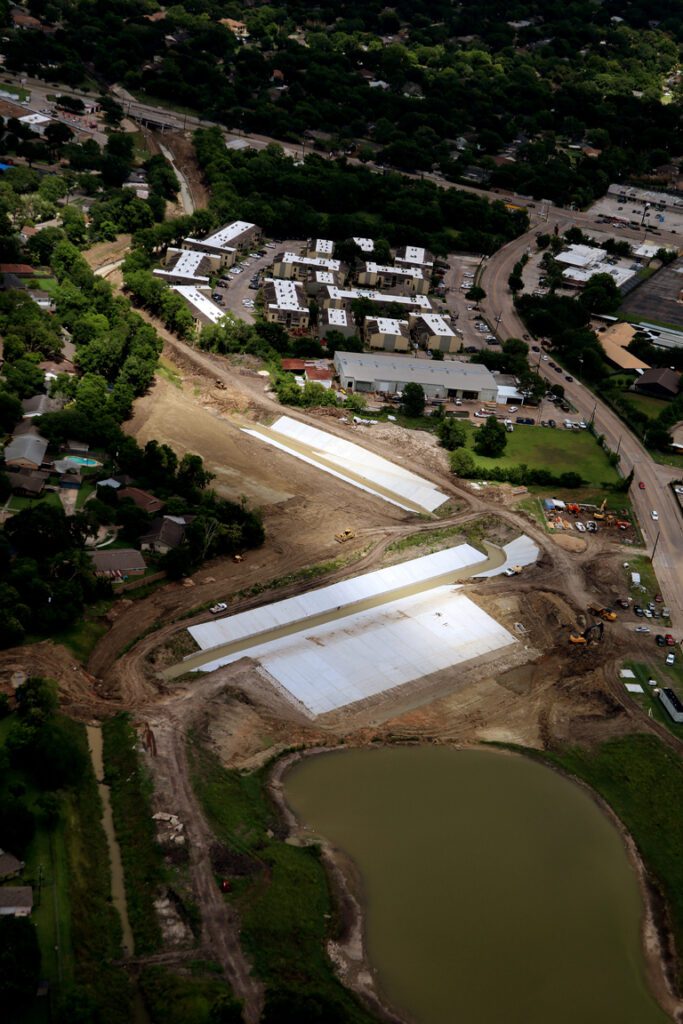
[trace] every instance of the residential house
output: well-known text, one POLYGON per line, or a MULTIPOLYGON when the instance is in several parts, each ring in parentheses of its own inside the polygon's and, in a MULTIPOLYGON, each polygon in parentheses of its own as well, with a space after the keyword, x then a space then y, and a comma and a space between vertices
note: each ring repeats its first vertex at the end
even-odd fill
POLYGON ((52 398, 45 394, 38 394, 23 400, 22 401, 23 418, 32 418, 40 416, 44 414, 61 410, 65 402, 59 399, 52 398))
POLYGON ((28 886, 0 886, 0 916, 29 917, 31 914, 33 906, 33 898, 32 887, 28 886))
POLYGON ((108 578, 113 582, 122 581, 129 576, 139 576, 144 574, 147 566, 142 554, 134 549, 111 549, 105 548, 90 553, 95 575, 108 578))
POLYGON ((270 322, 279 323, 286 327, 308 328, 310 314, 303 286, 296 281, 275 279, 266 279, 264 283, 264 316, 270 322))
POLYGON ((631 390, 644 395, 669 400, 675 398, 679 392, 681 375, 670 368, 652 368, 643 372, 633 385, 631 390))
POLYGON ((48 125, 54 122, 53 117, 38 113, 31 113, 18 118, 20 123, 27 127, 33 132, 41 136, 43 135, 48 125))
POLYGON ((451 325, 450 319, 439 314, 427 313, 416 315, 411 315, 409 319, 411 335, 418 345, 431 351, 440 351, 446 354, 457 352, 461 344, 461 339, 451 325))
POLYGON ((365 269, 358 274, 358 282, 359 286, 388 290, 398 289, 402 292, 407 291, 412 294, 426 295, 429 290, 430 280, 429 275, 425 275, 422 268, 410 266, 390 266, 380 265, 373 262, 366 262, 365 269))
POLYGON ((12 492, 21 496, 34 498, 38 498, 42 495, 49 473, 41 470, 31 471, 11 471, 7 474, 12 492))
POLYGON ((154 269, 153 274, 170 284, 193 285, 197 287, 207 287, 210 283, 210 275, 218 273, 221 268, 221 259, 219 255, 198 250, 188 249, 168 248, 164 267, 154 269))
POLYGON ((227 17, 220 19, 219 23, 223 25, 238 39, 244 43, 249 37, 247 26, 244 22, 227 17))
POLYGON ((383 317, 366 317, 364 321, 363 335, 366 342, 371 349, 377 349, 389 352, 408 352, 411 348, 409 321, 383 317))
POLYGON ((162 516, 153 520, 149 531, 139 538, 140 547, 142 551, 148 550, 162 555, 175 548, 183 541, 187 525, 195 517, 191 516, 184 517, 162 516))
POLYGON ((81 488, 82 480, 81 469, 80 465, 69 459, 60 459, 53 462, 53 471, 59 475, 59 487, 66 489, 77 490, 81 488))
POLYGON ((40 435, 28 434, 13 439, 5 448, 4 455, 6 466, 34 470, 40 469, 44 461, 48 445, 48 441, 40 435))
POLYGON ((44 360, 37 365, 44 373, 46 383, 50 383, 58 378, 58 374, 65 374, 69 376, 76 376, 76 367, 72 362, 66 359, 60 360, 44 360))
POLYGON ((65 451, 70 455, 75 455, 84 457, 87 456, 90 448, 89 444, 77 439, 69 439, 64 446, 65 451))
POLYGON ((139 488, 132 486, 127 486, 117 490, 117 497, 118 501, 131 500, 136 506, 149 514, 155 515, 163 509, 165 502, 154 495, 139 488))
POLYGON ((447 361, 436 361, 397 355, 393 356, 376 354, 368 355, 338 351, 335 355, 334 362, 342 388, 363 393, 400 394, 409 382, 421 384, 428 400, 469 399, 485 402, 496 401, 497 390, 495 381, 489 370, 482 365, 451 360, 447 361))
POLYGON ((24 862, 20 860, 10 853, 0 849, 0 880, 3 881, 16 876, 21 873, 25 866, 24 862))

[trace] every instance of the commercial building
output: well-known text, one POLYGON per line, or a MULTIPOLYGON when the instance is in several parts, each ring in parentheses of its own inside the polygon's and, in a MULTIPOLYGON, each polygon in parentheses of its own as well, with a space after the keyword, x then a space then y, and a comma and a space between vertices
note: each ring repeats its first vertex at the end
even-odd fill
POLYGON ((388 289, 407 289, 410 293, 425 295, 429 289, 429 277, 425 275, 420 267, 379 265, 373 262, 366 262, 365 269, 358 274, 358 284, 364 287, 388 289))
POLYGON ((659 694, 659 698, 661 702, 666 709, 673 721, 677 723, 683 723, 683 704, 677 694, 673 689, 665 687, 660 689, 659 694))
POLYGON ((630 260, 617 260, 609 255, 605 250, 597 247, 580 244, 573 244, 555 257, 557 261, 565 266, 562 275, 564 280, 568 285, 581 288, 596 274, 607 274, 613 278, 619 288, 633 276, 639 267, 630 260))
POLYGON ((598 333, 599 342, 609 363, 619 369, 629 371, 637 371, 650 369, 649 365, 627 350, 628 346, 638 332, 636 328, 624 322, 614 324, 605 330, 598 333))
POLYGON ((184 245, 191 249, 197 249, 220 256, 222 266, 230 266, 234 261, 236 251, 241 252, 251 249, 261 241, 261 228, 252 223, 241 221, 235 221, 222 227, 217 231, 200 240, 189 238, 184 239, 184 245))
POLYGON ((154 270, 153 274, 171 284, 182 284, 193 285, 197 287, 208 287, 210 274, 219 272, 221 268, 221 258, 217 254, 206 252, 200 250, 168 248, 165 266, 154 270))
POLYGON ((421 385, 428 399, 450 399, 460 398, 482 401, 496 401, 497 387, 494 377, 487 368, 482 365, 457 361, 438 362, 422 359, 341 352, 335 353, 334 362, 342 387, 352 391, 394 394, 402 392, 407 384, 413 382, 421 385))
POLYGON ((427 314, 411 315, 409 319, 411 334, 413 338, 418 345, 431 351, 440 351, 444 353, 454 353, 460 348, 461 339, 453 329, 448 319, 439 314, 427 314))
POLYGON ((341 261, 332 258, 316 256, 303 256, 289 251, 277 254, 273 260, 273 277, 285 279, 306 280, 310 270, 316 270, 336 272, 341 271, 341 261))
POLYGON ((358 331, 352 316, 347 309, 332 309, 324 309, 320 311, 318 332, 320 337, 324 338, 328 332, 333 331, 343 334, 346 338, 356 335, 358 331))
POLYGON ((218 324, 226 314, 224 310, 213 301, 206 292, 192 285, 171 285, 172 289, 178 293, 185 301, 193 317, 196 328, 211 324, 218 324))
POLYGON ((286 327, 300 327, 304 328, 308 326, 310 315, 303 286, 296 281, 276 279, 267 279, 264 283, 264 315, 269 322, 279 323, 286 327))
POLYGON ((327 294, 323 301, 326 308, 344 308, 355 299, 364 298, 381 306, 399 305, 405 308, 406 312, 410 311, 421 312, 430 312, 432 308, 428 297, 423 295, 413 295, 409 296, 387 293, 383 293, 368 289, 358 288, 351 288, 343 289, 332 286, 328 286, 326 290, 327 294))
POLYGON ((421 267, 425 272, 431 273, 433 268, 434 260, 434 255, 424 248, 414 246, 405 246, 397 249, 395 257, 395 264, 403 266, 421 267))
POLYGON ((411 348, 409 325, 408 321, 381 317, 366 317, 364 323, 364 339, 371 349, 389 352, 408 352, 411 348))

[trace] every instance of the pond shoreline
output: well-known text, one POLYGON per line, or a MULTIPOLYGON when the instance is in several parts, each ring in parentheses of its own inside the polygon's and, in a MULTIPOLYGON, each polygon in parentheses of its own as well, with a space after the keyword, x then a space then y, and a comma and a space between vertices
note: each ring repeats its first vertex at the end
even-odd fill
MULTIPOLYGON (((309 757, 367 748, 340 745, 333 747, 314 747, 287 754, 277 760, 268 779, 268 790, 288 829, 288 841, 298 845, 319 844, 339 919, 339 935, 327 942, 327 952, 340 981, 358 996, 368 1009, 390 1024, 413 1024, 410 1020, 393 1009, 381 989, 377 973, 368 958, 365 939, 365 903, 362 878, 356 865, 345 852, 312 831, 299 820, 286 800, 284 777, 297 762, 309 757)), ((617 830, 629 860, 635 871, 641 899, 641 922, 640 931, 645 979, 650 992, 661 1008, 674 1021, 683 1021, 683 1003, 675 987, 675 947, 666 904, 638 851, 635 841, 611 806, 585 782, 560 766, 543 760, 536 752, 513 751, 480 744, 444 745, 456 750, 477 750, 532 759, 581 787, 617 830)), ((373 743, 369 749, 389 749, 399 746, 415 747, 412 743, 385 744, 373 743)))

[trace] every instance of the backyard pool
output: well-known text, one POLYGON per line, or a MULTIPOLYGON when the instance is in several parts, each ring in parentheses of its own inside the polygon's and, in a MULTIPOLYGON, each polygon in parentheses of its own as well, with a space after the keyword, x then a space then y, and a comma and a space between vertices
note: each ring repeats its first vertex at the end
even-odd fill
POLYGON ((79 456, 66 456, 64 461, 69 461, 80 466, 89 467, 96 467, 101 464, 97 460, 79 456))

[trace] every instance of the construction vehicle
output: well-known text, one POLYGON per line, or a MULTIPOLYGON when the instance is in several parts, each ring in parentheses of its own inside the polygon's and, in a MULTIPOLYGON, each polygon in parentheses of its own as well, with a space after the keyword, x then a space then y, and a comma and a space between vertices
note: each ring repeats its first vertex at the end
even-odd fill
POLYGON ((588 611, 595 616, 599 617, 605 621, 615 621, 617 618, 617 614, 611 609, 605 607, 599 608, 595 606, 589 606, 588 611))
POLYGON ((568 512, 574 515, 579 515, 581 511, 578 504, 573 503, 569 503, 566 507, 568 512))
POLYGON ((581 633, 571 633, 569 639, 570 644, 586 646, 596 644, 602 641, 604 632, 604 622, 596 623, 589 626, 581 633))
POLYGON ((606 504, 607 499, 605 498, 599 508, 594 514, 593 518, 596 520, 604 520, 606 517, 604 511, 606 504))
POLYGON ((355 532, 349 529, 347 529, 335 535, 335 540, 340 543, 346 542, 355 538, 355 532))
POLYGON ((219 379, 215 379, 214 385, 217 389, 222 390, 227 390, 227 386, 226 385, 223 381, 219 379))
POLYGON ((630 521, 622 520, 617 519, 614 524, 617 528, 623 531, 629 529, 631 525, 630 521))

